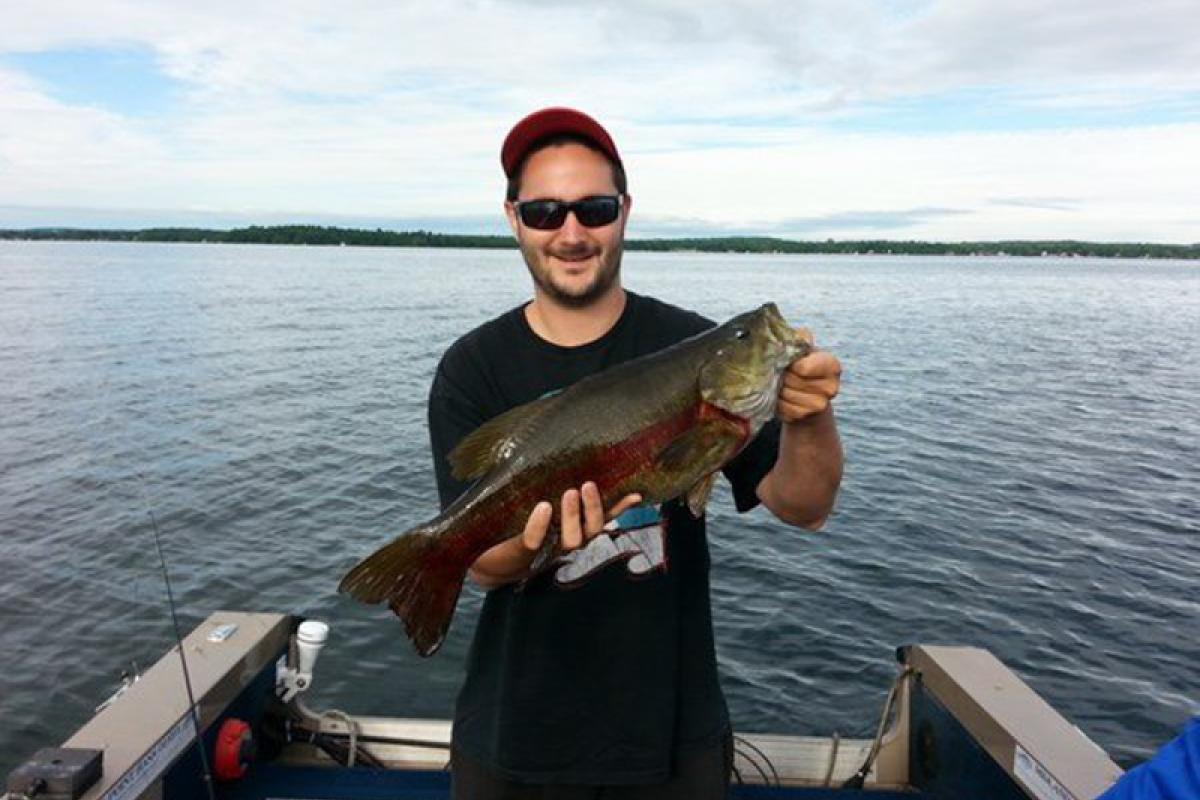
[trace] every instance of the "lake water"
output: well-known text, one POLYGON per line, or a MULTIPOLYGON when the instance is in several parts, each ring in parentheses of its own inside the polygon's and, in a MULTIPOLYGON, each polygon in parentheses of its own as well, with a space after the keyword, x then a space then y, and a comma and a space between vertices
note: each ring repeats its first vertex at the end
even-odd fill
MULTIPOLYGON (((742 730, 870 736, 893 673, 892 647, 915 642, 987 646, 1124 765, 1145 757, 1200 710, 1200 593, 1200 267, 1193 263, 1040 259, 629 254, 625 258, 626 285, 721 319, 771 299, 840 357, 847 373, 837 409, 849 463, 836 514, 820 534, 788 529, 760 510, 738 517, 722 489, 711 512, 714 610, 721 670, 735 723, 742 730)), ((0 776, 37 747, 60 743, 115 687, 122 668, 150 664, 173 643, 168 610, 151 534, 150 511, 158 518, 185 630, 216 609, 298 612, 333 625, 310 703, 365 714, 449 716, 480 597, 466 593, 446 645, 432 660, 417 658, 391 615, 337 596, 336 581, 358 557, 436 510, 423 414, 435 361, 456 336, 527 297, 529 282, 516 252, 196 245, 0 242, 0 742, 0 776)))

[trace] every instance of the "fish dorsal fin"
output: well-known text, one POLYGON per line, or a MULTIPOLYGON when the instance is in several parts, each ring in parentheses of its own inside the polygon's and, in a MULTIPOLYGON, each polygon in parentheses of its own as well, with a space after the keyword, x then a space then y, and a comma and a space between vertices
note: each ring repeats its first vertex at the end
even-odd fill
POLYGON ((514 436, 531 420, 538 416, 546 406, 557 395, 551 395, 516 407, 489 420, 459 442, 449 455, 448 459, 453 475, 457 480, 464 481, 480 477, 509 456, 514 436))
POLYGON ((694 485, 687 493, 687 505, 693 517, 698 519, 703 515, 717 477, 718 472, 712 472, 694 485))

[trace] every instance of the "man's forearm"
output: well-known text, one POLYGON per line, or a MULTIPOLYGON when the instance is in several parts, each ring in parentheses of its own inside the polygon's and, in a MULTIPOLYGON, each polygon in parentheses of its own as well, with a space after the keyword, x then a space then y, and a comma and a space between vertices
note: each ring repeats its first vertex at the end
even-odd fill
POLYGON ((821 526, 832 510, 843 472, 843 453, 832 407, 797 422, 783 422, 777 462, 757 487, 757 494, 762 503, 781 520, 793 525, 814 529, 821 526))

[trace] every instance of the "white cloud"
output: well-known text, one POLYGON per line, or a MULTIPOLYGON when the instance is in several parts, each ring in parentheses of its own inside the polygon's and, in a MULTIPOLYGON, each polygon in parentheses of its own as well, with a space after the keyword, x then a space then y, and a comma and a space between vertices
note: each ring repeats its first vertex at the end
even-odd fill
MULTIPOLYGON (((726 150, 709 153, 674 152, 644 157, 634 191, 638 209, 687 209, 689 215, 744 225, 794 217, 817 218, 832 214, 894 212, 933 207, 972 212, 952 217, 933 218, 891 235, 948 239, 1061 237, 1192 241, 1200 239, 1200 200, 1194 177, 1200 174, 1200 124, 1137 129, 930 136, 882 134, 835 135, 813 131, 796 136, 796 141, 767 148, 726 150), (1064 197, 1076 198, 1073 209, 995 205, 994 197, 1064 197)), ((831 225, 825 233, 845 238, 879 234, 866 227, 856 230, 831 225)))
POLYGON ((0 69, 0 170, 0 196, 7 202, 34 202, 49 197, 61 203, 107 202, 113 181, 130 170, 135 172, 162 162, 162 151, 157 138, 141 132, 121 117, 96 108, 68 106, 50 99, 31 80, 9 70, 0 69))
POLYGON ((12 68, 0 69, 0 204, 376 215, 388 217, 495 213, 501 189, 495 154, 505 130, 520 114, 543 104, 574 104, 592 111, 610 126, 629 160, 640 214, 776 227, 789 220, 893 219, 912 209, 951 208, 964 214, 919 217, 896 235, 954 238, 1050 235, 1200 240, 1187 226, 1200 206, 1195 149, 1200 81, 1199 11, 1192 0, 1157 0, 1150 3, 951 0, 906 4, 764 0, 704 6, 681 0, 576 6, 534 0, 380 3, 155 3, 58 1, 43 3, 37 15, 5 11, 0 53, 145 46, 181 89, 177 103, 157 116, 135 119, 104 110, 63 105, 12 68), (900 100, 917 105, 927 95, 991 89, 1009 105, 999 113, 1013 133, 963 132, 941 118, 921 135, 889 131, 887 113, 873 117, 874 129, 854 128, 861 103, 900 100), (1125 113, 1124 127, 1093 130, 1022 123, 1082 109, 1125 113), (992 202, 1002 198, 1075 197, 1070 209, 992 202), (1149 107, 1177 122, 1137 117, 1149 107))
POLYGON ((981 0, 938 0, 929 12, 914 20, 904 41, 934 54, 928 61, 930 70, 948 72, 957 81, 1049 86, 1062 85, 1089 86, 1100 80, 1112 86, 1144 86, 1150 82, 1163 88, 1194 90, 1200 87, 1200 41, 1193 33, 1200 20, 1200 8, 1191 0, 1158 0, 1149 3, 1097 2, 1093 0, 1065 0, 1050 4, 1033 0, 1011 0, 1002 4, 981 0))

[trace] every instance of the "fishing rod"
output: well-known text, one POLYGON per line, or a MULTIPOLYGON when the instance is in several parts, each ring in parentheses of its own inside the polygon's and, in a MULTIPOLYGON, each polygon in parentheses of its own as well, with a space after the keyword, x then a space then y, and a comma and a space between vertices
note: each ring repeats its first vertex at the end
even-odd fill
POLYGON ((147 494, 147 483, 144 476, 136 467, 133 472, 139 477, 142 500, 152 524, 152 531, 164 581, 170 614, 181 663, 188 704, 188 713, 192 720, 193 728, 201 761, 202 775, 207 794, 209 800, 216 800, 208 756, 184 648, 184 644, 179 622, 159 527, 147 494))
MULTIPOLYGON (((159 526, 148 496, 148 484, 142 472, 135 468, 139 482, 143 504, 151 521, 153 536, 165 587, 173 629, 180 656, 189 710, 200 756, 204 782, 208 800, 216 800, 213 778, 190 673, 185 655, 183 640, 159 526)), ((336 710, 330 710, 318 715, 308 710, 298 698, 290 699, 296 714, 319 719, 328 716, 338 716, 344 720, 349 732, 349 745, 339 744, 337 736, 331 736, 318 729, 309 732, 309 741, 332 757, 336 761, 352 767, 358 761, 368 766, 381 767, 383 763, 359 746, 355 723, 349 715, 336 710)), ((300 661, 296 642, 293 638, 289 651, 289 661, 296 664, 300 661)), ((425 746, 450 746, 423 741, 425 746)), ((396 741, 401 743, 418 744, 417 742, 396 741)), ((324 644, 324 636, 322 632, 320 644, 324 644)), ((306 685, 297 689, 302 692, 306 685)), ((315 653, 310 658, 315 661, 315 653)))

